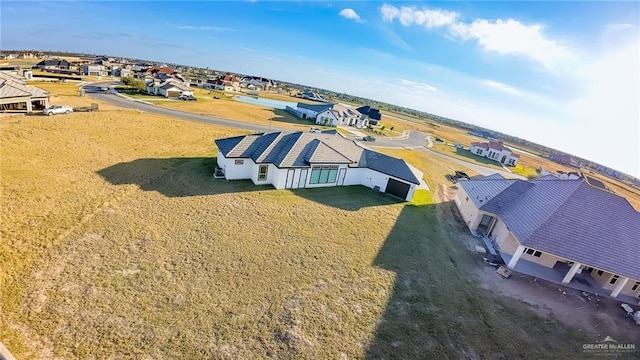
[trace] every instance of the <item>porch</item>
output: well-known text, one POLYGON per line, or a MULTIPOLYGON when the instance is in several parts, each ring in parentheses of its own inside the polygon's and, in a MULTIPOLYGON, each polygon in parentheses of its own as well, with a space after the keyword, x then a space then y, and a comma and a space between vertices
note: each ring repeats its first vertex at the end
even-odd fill
MULTIPOLYGON (((599 295, 603 297, 611 298, 611 290, 604 289, 585 271, 581 273, 576 273, 568 284, 562 284, 562 280, 571 268, 564 262, 557 262, 553 268, 551 268, 520 258, 512 270, 524 274, 552 282, 560 286, 564 286, 578 290, 599 295)), ((620 293, 617 297, 613 298, 618 301, 630 304, 640 304, 640 299, 620 293)), ((502 252, 500 254, 506 264, 510 262, 512 255, 502 252)))

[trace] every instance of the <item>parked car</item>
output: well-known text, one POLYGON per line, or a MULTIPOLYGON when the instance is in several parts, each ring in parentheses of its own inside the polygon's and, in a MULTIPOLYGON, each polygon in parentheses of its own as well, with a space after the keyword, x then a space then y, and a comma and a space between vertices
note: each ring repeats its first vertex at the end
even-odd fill
POLYGON ((373 142, 377 139, 373 136, 369 135, 366 136, 364 136, 362 140, 364 141, 373 142))
POLYGON ((179 99, 185 101, 194 101, 198 99, 192 95, 181 94, 178 98, 179 99))
POLYGON ((311 133, 321 133, 321 130, 320 129, 315 127, 311 127, 310 130, 311 133))
POLYGON ((67 114, 73 111, 72 107, 61 105, 56 105, 44 109, 43 112, 46 115, 50 116, 56 114, 67 114))

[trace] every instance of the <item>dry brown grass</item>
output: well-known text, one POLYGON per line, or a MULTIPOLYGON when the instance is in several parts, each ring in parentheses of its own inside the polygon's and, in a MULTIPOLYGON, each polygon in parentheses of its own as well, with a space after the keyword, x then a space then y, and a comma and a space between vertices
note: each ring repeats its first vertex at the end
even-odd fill
POLYGON ((3 265, 0 275, 0 338, 19 359, 118 358, 286 358, 486 358, 499 354, 507 358, 552 354, 568 358, 591 338, 550 319, 541 320, 526 305, 506 301, 482 289, 469 277, 479 261, 458 239, 468 235, 448 203, 441 203, 448 184, 443 176, 460 167, 424 153, 405 150, 383 150, 421 167, 433 192, 420 194, 421 204, 404 204, 362 187, 350 187, 280 191, 243 181, 212 180, 215 152, 212 139, 243 132, 136 112, 115 110, 55 117, 24 117, 22 124, 11 118, 0 118, 0 167, 2 196, 0 257, 3 265))

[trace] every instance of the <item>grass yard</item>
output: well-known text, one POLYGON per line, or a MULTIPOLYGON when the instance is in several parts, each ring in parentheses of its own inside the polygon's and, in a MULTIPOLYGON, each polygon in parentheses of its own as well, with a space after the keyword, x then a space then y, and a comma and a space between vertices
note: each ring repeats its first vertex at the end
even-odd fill
POLYGON ((459 239, 469 234, 456 217, 444 175, 457 166, 425 154, 406 150, 384 150, 389 154, 403 157, 423 170, 432 192, 421 192, 409 205, 362 187, 278 191, 243 181, 213 180, 211 175, 216 162, 212 139, 243 132, 130 111, 108 111, 96 113, 76 113, 61 117, 25 117, 21 125, 10 118, 1 119, 2 228, 0 292, 0 340, 20 359, 116 358, 120 359, 263 358, 297 359, 314 358, 471 358, 574 357, 592 337, 551 319, 538 317, 529 306, 491 294, 478 286, 473 274, 480 261, 459 239))

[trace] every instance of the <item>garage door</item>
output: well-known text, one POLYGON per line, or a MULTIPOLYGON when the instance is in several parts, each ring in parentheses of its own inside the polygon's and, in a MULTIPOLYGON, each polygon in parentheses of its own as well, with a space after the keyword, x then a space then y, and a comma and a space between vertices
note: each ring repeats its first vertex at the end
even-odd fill
POLYGON ((180 93, 179 91, 168 91, 168 97, 172 98, 177 97, 181 94, 180 93))
POLYGON ((390 178, 389 179, 385 191, 385 193, 404 199, 406 199, 410 188, 410 184, 390 178))

